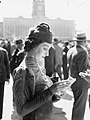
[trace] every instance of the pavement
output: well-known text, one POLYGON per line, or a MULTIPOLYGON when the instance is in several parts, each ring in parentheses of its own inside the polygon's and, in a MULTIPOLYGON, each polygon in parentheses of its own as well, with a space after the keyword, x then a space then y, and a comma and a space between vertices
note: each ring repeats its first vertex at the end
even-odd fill
MULTIPOLYGON (((72 91, 67 90, 67 96, 64 98, 63 98, 59 101, 54 104, 56 107, 63 108, 63 110, 66 114, 66 118, 69 120, 71 120, 72 110, 74 99, 73 100, 73 95, 72 91)), ((85 115, 84 120, 90 120, 90 113, 89 104, 88 100, 87 100, 85 112, 85 115)), ((90 89, 89 92, 90 94, 90 89)))
MULTIPOLYGON (((3 119, 1 120, 11 120, 11 117, 13 109, 12 96, 12 82, 13 84, 12 78, 9 85, 6 83, 5 86, 4 100, 3 115, 3 119)), ((62 109, 66 114, 66 118, 69 120, 71 120, 72 109, 73 103, 73 95, 71 90, 67 90, 67 95, 63 98, 57 102, 54 103, 54 106, 58 108, 62 108, 62 109)), ((85 115, 85 120, 90 120, 90 112, 88 100, 87 101, 85 115)))

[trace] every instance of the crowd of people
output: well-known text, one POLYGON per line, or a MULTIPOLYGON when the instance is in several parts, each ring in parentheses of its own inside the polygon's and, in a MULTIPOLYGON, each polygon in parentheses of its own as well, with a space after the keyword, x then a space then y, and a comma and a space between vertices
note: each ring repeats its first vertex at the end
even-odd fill
MULTIPOLYGON (((0 43, 0 120, 2 119, 3 111, 3 105, 4 89, 5 81, 10 82, 10 74, 11 74, 13 81, 13 105, 14 109, 18 116, 18 120, 67 120, 66 116, 60 114, 58 119, 53 118, 53 109, 56 110, 52 103, 56 102, 61 99, 66 93, 66 87, 67 89, 69 83, 67 84, 60 84, 60 81, 64 81, 66 80, 71 76, 72 78, 76 78, 76 80, 70 87, 73 93, 74 98, 74 102, 73 104, 71 120, 84 120, 85 108, 88 94, 88 90, 90 87, 90 52, 89 43, 87 43, 87 38, 85 33, 77 33, 75 37, 76 37, 76 41, 72 41, 73 44, 67 40, 68 41, 60 41, 59 38, 54 38, 49 25, 45 23, 41 23, 34 28, 30 31, 28 36, 25 40, 21 39, 16 39, 14 45, 12 45, 11 41, 7 40, 0 43), (56 94, 59 92, 61 94, 56 94)), ((12 120, 14 120, 13 117, 12 120)))

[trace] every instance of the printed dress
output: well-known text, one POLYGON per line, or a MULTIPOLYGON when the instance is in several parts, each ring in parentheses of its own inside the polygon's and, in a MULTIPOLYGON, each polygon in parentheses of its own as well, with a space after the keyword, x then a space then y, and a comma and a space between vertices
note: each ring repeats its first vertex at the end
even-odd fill
MULTIPOLYGON (((16 105, 20 111, 23 105, 28 104, 28 105, 25 111, 25 116, 23 118, 18 115, 16 111, 16 107, 12 115, 12 120, 67 120, 66 116, 65 118, 65 113, 63 112, 61 108, 55 108, 55 106, 53 104, 54 101, 52 99, 53 96, 51 90, 50 92, 49 87, 53 84, 49 77, 45 75, 45 69, 44 69, 38 64, 36 59, 34 57, 28 56, 23 60, 23 61, 21 65, 19 66, 21 66, 25 65, 28 70, 28 74, 26 71, 26 75, 24 83, 22 90, 21 90, 20 85, 21 85, 20 81, 21 80, 18 80, 20 84, 18 84, 16 86, 16 91, 18 92, 15 92, 17 101, 20 101, 16 103, 19 105, 16 105), (23 93, 22 92, 18 93, 19 90, 24 91, 23 93), (20 97, 24 96, 23 97, 23 98, 20 97), (21 95, 22 93, 23 95, 21 95), (20 106, 21 108, 19 108, 20 106), (31 110, 32 108, 32 112, 31 110), (28 107, 29 106, 31 107, 28 107)), ((18 73, 18 78, 20 79, 19 72, 18 73)), ((21 82, 23 81, 22 79, 21 82)))

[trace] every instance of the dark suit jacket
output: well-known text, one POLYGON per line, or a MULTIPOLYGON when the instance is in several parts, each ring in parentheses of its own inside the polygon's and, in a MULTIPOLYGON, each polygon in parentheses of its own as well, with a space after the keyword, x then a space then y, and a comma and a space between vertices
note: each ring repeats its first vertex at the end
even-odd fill
POLYGON ((49 75, 47 76, 52 77, 52 74, 56 73, 55 72, 56 58, 55 60, 56 55, 55 57, 56 52, 54 48, 52 46, 49 51, 49 56, 46 56, 45 59, 45 63, 46 75, 49 75))
POLYGON ((8 80, 10 77, 10 68, 9 61, 8 54, 6 50, 0 47, 0 83, 3 82, 8 81, 8 80))
POLYGON ((25 56, 25 52, 23 51, 19 51, 21 50, 16 49, 11 57, 10 65, 11 73, 13 73, 13 70, 18 67, 24 58, 25 56))
POLYGON ((76 78, 76 82, 71 86, 73 90, 74 88, 74 90, 77 89, 81 89, 81 90, 85 88, 87 89, 88 84, 84 79, 79 76, 79 73, 83 71, 87 70, 88 66, 88 59, 87 52, 82 46, 78 45, 74 46, 76 47, 71 48, 68 52, 67 57, 69 61, 69 63, 70 75, 75 78, 76 78))

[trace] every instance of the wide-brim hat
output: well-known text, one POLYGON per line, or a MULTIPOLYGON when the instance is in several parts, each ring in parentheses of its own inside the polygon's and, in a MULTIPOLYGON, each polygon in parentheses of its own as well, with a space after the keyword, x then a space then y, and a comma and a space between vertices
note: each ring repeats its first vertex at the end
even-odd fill
POLYGON ((77 33, 75 37, 76 37, 76 41, 86 41, 87 40, 86 35, 86 33, 77 33))

